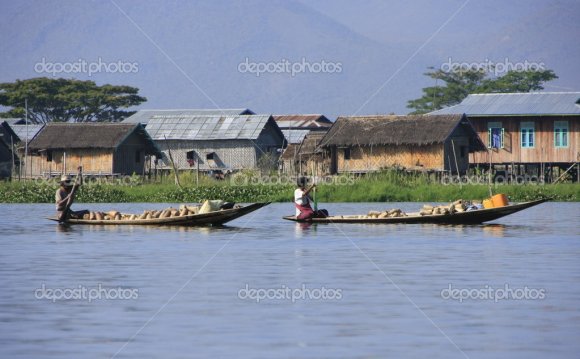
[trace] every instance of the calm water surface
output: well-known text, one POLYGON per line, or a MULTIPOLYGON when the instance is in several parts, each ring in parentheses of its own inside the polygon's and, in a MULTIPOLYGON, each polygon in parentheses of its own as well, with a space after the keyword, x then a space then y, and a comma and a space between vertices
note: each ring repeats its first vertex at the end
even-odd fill
MULTIPOLYGON (((294 212, 291 205, 273 204, 221 228, 163 228, 80 226, 64 228, 41 218, 52 214, 53 205, 0 205, 0 357, 5 358, 222 358, 317 358, 340 357, 373 358, 397 357, 434 358, 511 358, 580 357, 580 203, 547 203, 486 225, 474 226, 404 225, 328 225, 306 226, 280 220, 280 216, 294 212), (501 290, 513 296, 500 300, 501 290), (89 300, 88 294, 102 296, 89 300), (497 299, 488 299, 491 291, 497 299)), ((331 204, 326 207, 333 213, 348 214, 398 207, 409 211, 421 207, 415 203, 376 204, 331 204)), ((92 204, 91 209, 131 211, 167 207, 161 204, 92 204)))

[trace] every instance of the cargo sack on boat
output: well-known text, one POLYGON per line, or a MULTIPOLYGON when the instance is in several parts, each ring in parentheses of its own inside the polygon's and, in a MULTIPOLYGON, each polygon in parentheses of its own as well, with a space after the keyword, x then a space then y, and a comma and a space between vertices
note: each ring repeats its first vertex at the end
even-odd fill
POLYGON ((186 207, 190 214, 198 214, 200 209, 200 206, 186 206, 186 207))
POLYGON ((198 213, 199 214, 203 214, 218 211, 220 208, 225 202, 222 200, 206 200, 202 205, 198 213))

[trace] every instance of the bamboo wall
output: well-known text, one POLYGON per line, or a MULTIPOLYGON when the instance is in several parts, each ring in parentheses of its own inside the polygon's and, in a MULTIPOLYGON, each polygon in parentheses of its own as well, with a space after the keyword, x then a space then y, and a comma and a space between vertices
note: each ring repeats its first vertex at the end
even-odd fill
POLYGON ((359 172, 376 171, 388 167, 400 166, 405 168, 421 166, 425 169, 444 170, 443 144, 433 144, 435 145, 417 146, 404 145, 394 146, 387 146, 383 145, 371 146, 359 146, 351 148, 351 157, 346 161, 344 156, 346 150, 339 148, 337 152, 337 169, 339 173, 348 172, 359 172))
MULTIPOLYGON (((491 149, 491 162, 496 164, 525 163, 573 163, 579 160, 579 150, 580 116, 552 116, 530 117, 469 117, 470 121, 485 145, 488 146, 488 122, 501 122, 504 129, 504 149, 491 149), (567 148, 555 148, 554 143, 554 121, 568 121, 569 131, 568 139, 569 143, 567 148), (521 141, 520 126, 521 122, 534 122, 535 128, 535 148, 521 148, 521 141)), ((470 154, 470 163, 475 164, 484 164, 489 163, 490 155, 486 152, 470 154)))
POLYGON ((23 175, 37 177, 45 177, 52 173, 53 175, 60 174, 76 174, 78 166, 82 166, 85 174, 113 174, 113 155, 112 150, 98 149, 72 149, 67 151, 57 150, 52 151, 52 161, 47 161, 47 152, 28 156, 28 163, 25 171, 23 168, 23 175))

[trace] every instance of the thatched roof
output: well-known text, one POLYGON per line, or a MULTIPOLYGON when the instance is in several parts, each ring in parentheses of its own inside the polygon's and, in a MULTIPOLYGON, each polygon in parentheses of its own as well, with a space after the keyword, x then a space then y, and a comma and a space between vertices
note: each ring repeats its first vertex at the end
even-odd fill
POLYGON ((383 116, 339 117, 332 127, 321 141, 320 146, 347 146, 360 145, 364 146, 377 145, 427 145, 445 142, 458 126, 464 126, 474 139, 479 137, 464 115, 454 114, 450 115, 417 115, 399 116, 395 115, 383 116))
POLYGON ((135 132, 141 137, 144 148, 147 154, 151 154, 160 155, 160 151, 155 144, 142 125, 130 123, 50 123, 45 126, 29 144, 29 148, 34 151, 44 150, 69 149, 114 149, 121 145, 129 136, 135 132))

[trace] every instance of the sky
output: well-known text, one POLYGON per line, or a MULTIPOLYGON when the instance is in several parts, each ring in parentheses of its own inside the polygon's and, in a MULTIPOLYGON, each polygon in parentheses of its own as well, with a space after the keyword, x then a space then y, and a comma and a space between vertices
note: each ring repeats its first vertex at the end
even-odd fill
POLYGON ((580 59, 580 0, 446 0, 438 1, 416 0, 405 1, 379 0, 353 1, 306 0, 194 1, 45 1, 27 0, 19 2, 0 0, 0 83, 41 76, 93 80, 99 85, 108 83, 135 86, 149 100, 138 107, 152 109, 179 108, 248 108, 258 113, 288 114, 293 113, 322 113, 331 118, 341 115, 408 114, 407 101, 421 96, 421 88, 435 84, 424 74, 429 67, 474 66, 488 68, 491 62, 501 69, 533 67, 553 69, 560 78, 547 84, 545 91, 580 91, 580 73, 576 70, 580 59))

